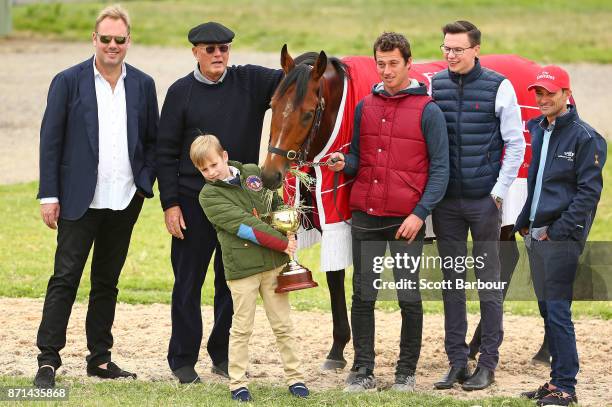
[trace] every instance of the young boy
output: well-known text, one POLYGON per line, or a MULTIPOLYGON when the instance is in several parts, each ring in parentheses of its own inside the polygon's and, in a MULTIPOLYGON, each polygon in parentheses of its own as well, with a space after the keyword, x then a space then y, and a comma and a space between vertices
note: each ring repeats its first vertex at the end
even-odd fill
MULTIPOLYGON (((202 190, 199 199, 204 212, 216 230, 221 247, 226 279, 231 292, 234 310, 229 345, 229 364, 230 388, 232 399, 240 401, 252 401, 251 395, 247 387, 246 372, 248 361, 248 344, 253 328, 257 295, 261 295, 267 316, 277 340, 290 393, 297 397, 306 397, 310 394, 299 371, 300 362, 294 350, 293 327, 289 315, 290 307, 287 294, 278 294, 274 292, 277 285, 277 276, 288 261, 288 254, 294 254, 296 247, 295 236, 288 238, 259 219, 259 215, 267 212, 264 201, 264 190, 260 176, 260 168, 253 164, 245 164, 228 160, 228 155, 215 136, 209 134, 197 137, 191 145, 190 158, 205 178, 206 184, 202 190)), ((273 210, 283 201, 274 193, 273 210)))

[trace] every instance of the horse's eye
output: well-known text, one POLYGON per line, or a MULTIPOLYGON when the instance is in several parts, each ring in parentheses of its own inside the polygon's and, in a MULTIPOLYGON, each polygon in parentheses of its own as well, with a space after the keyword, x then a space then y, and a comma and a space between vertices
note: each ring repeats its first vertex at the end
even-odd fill
POLYGON ((311 111, 304 113, 301 118, 301 123, 303 127, 307 127, 310 123, 313 117, 313 112, 311 111))

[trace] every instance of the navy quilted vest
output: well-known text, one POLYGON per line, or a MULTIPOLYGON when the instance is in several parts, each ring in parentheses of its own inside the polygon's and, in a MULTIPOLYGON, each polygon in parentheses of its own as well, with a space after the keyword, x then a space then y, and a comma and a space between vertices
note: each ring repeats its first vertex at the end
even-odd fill
POLYGON ((499 86, 505 78, 497 72, 482 67, 477 59, 476 65, 469 73, 462 75, 452 73, 448 69, 440 72, 432 78, 432 96, 445 115, 449 139, 450 178, 446 194, 446 198, 467 198, 474 199, 481 198, 490 193, 497 180, 500 171, 503 146, 500 130, 500 122, 495 113, 495 102, 499 86))

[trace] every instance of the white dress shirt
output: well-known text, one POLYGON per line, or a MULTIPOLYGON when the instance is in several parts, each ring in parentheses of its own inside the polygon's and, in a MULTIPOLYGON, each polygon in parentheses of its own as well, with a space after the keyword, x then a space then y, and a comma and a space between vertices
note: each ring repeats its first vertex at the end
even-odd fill
POLYGON ((526 145, 523 133, 523 126, 520 109, 514 89, 508 79, 504 79, 499 86, 495 103, 495 113, 500 121, 500 128, 501 136, 504 142, 505 151, 502 164, 497 181, 492 190, 491 194, 504 198, 511 185, 517 176, 524 159, 524 154, 526 145))
MULTIPOLYGON (((125 64, 122 65, 122 73, 113 90, 110 84, 96 68, 94 56, 93 66, 98 115, 98 125, 99 131, 98 136, 99 154, 97 183, 93 199, 89 207, 95 209, 123 210, 128 206, 136 191, 136 188, 129 158, 127 135, 127 120, 126 99, 124 81, 126 74, 125 64)), ((41 199, 41 204, 58 202, 58 197, 41 199)))

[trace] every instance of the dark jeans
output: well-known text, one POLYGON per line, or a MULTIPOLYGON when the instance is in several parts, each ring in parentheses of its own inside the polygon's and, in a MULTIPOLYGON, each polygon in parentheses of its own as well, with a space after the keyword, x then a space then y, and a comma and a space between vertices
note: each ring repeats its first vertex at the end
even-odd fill
MULTIPOLYGON (((467 254, 467 239, 469 230, 473 241, 473 257, 483 259, 484 268, 474 267, 476 278, 483 282, 500 282, 499 241, 501 218, 501 213, 489 195, 480 199, 468 199, 450 198, 442 200, 433 211, 433 224, 438 246, 439 255, 443 258, 450 257, 454 259, 465 258, 467 254)), ((462 367, 467 365, 469 349, 466 343, 467 323, 466 298, 465 290, 455 288, 458 280, 465 281, 466 273, 458 268, 447 268, 443 267, 444 281, 451 281, 453 289, 443 289, 443 296, 445 315, 445 349, 451 366, 462 367)), ((503 339, 503 318, 502 291, 494 289, 479 290, 481 318, 481 336, 480 355, 477 365, 493 370, 497 367, 499 359, 499 347, 503 339)))
MULTIPOLYGON (((407 254, 409 256, 421 257, 425 227, 423 227, 413 242, 409 245, 403 240, 395 240, 395 235, 399 226, 379 231, 365 231, 352 227, 353 266, 354 264, 351 322, 355 355, 354 368, 364 367, 373 372, 375 361, 374 345, 375 333, 375 318, 374 309, 378 291, 373 288, 373 280, 379 277, 373 270, 373 256, 384 256, 388 241, 391 256, 407 254)), ((420 354, 422 338, 423 312, 421 298, 417 291, 397 290, 402 319, 399 357, 396 369, 396 375, 414 375, 420 354)), ((402 223, 406 217, 383 217, 371 216, 361 212, 352 212, 352 220, 354 227, 377 228, 402 223)), ((411 273, 404 269, 393 269, 395 283, 405 278, 416 282, 418 287, 418 269, 411 273)))
POLYGON ((171 309, 172 331, 168 352, 169 367, 173 370, 186 366, 195 366, 198 359, 203 333, 201 306, 201 291, 213 252, 215 252, 214 265, 214 284, 215 288, 214 301, 214 321, 207 345, 207 350, 213 363, 217 365, 228 360, 229 333, 233 311, 233 305, 230 292, 225 279, 220 246, 214 228, 205 215, 196 197, 180 195, 179 202, 187 228, 183 231, 184 239, 172 238, 171 257, 175 280, 173 288, 171 309))
POLYGON ((551 383, 566 393, 575 394, 576 376, 579 370, 579 361, 577 352, 574 326, 571 317, 571 305, 572 291, 581 251, 581 243, 574 241, 559 242, 547 241, 532 241, 528 250, 532 278, 538 302, 540 313, 544 320, 545 332, 549 340, 549 350, 552 357, 551 366, 551 383))
POLYGON ((133 228, 143 204, 143 198, 135 195, 125 210, 115 211, 108 209, 88 209, 80 219, 71 221, 59 218, 58 224, 57 245, 55 256, 54 273, 49 280, 43 310, 42 318, 37 337, 37 345, 40 350, 38 357, 38 366, 49 365, 59 368, 62 364, 59 352, 65 347, 67 326, 85 264, 92 246, 93 252, 91 267, 91 287, 86 322, 87 347, 90 352, 86 359, 89 366, 97 366, 111 361, 111 349, 113 345, 113 338, 111 330, 114 319, 116 302, 118 291, 117 286, 120 273, 126 258, 133 228))

